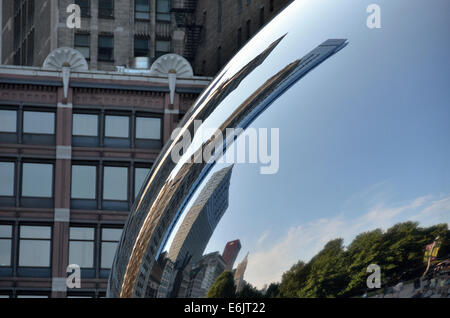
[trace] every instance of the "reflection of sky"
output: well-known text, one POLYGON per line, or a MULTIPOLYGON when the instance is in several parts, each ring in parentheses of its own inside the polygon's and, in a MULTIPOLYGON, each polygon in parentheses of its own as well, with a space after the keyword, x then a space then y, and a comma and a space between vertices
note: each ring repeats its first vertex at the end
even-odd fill
MULTIPOLYGON (((271 67, 280 69, 288 63, 302 56, 328 38, 347 38, 350 45, 325 62, 299 82, 258 118, 253 127, 280 128, 280 172, 275 175, 260 175, 258 165, 235 165, 230 190, 230 205, 212 238, 206 252, 222 250, 228 240, 241 239, 242 249, 238 261, 250 250, 249 262, 245 278, 259 287, 264 283, 279 280, 281 274, 299 259, 307 260, 321 249, 326 242, 337 237, 343 237, 347 245, 356 234, 379 227, 386 228, 400 221, 415 220, 425 226, 450 221, 450 90, 450 67, 448 63, 450 2, 443 0, 434 1, 432 6, 428 6, 426 0, 398 1, 377 1, 382 10, 382 29, 370 30, 365 25, 367 14, 365 9, 373 1, 325 1, 329 5, 319 8, 321 1, 303 8, 301 16, 295 16, 295 26, 269 58, 271 67)), ((252 90, 259 82, 257 72, 241 84, 252 90)), ((256 38, 267 46, 269 37, 267 28, 256 38)), ((285 16, 276 32, 279 37, 283 25, 293 21, 285 16)), ((305 1, 297 0, 294 5, 302 6, 305 1)), ((237 96, 230 96, 228 102, 232 104, 237 96)), ((221 168, 217 166, 211 173, 221 168)))

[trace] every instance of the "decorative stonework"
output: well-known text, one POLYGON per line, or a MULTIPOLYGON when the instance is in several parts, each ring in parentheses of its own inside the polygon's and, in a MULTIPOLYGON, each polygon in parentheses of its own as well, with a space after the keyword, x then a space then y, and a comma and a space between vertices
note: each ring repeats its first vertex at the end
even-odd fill
POLYGON ((4 84, 0 84, 0 100, 6 102, 4 101, 20 102, 31 103, 54 104, 56 105, 57 101, 57 91, 56 87, 44 86, 40 85, 4 84))
POLYGON ((152 64, 150 72, 151 76, 157 76, 166 77, 170 74, 176 74, 176 77, 179 78, 193 77, 194 73, 192 67, 188 61, 180 55, 174 54, 167 54, 160 57, 152 64))
POLYGON ((194 75, 192 67, 188 61, 183 57, 179 55, 175 54, 167 54, 158 58, 152 65, 150 72, 150 76, 166 77, 168 78, 168 82, 170 93, 170 102, 173 106, 174 100, 176 86, 176 82, 177 78, 186 78, 193 77, 194 75))
POLYGON ((44 62, 43 67, 44 69, 48 69, 61 70, 65 67, 69 68, 72 71, 84 71, 88 70, 88 65, 86 60, 82 54, 78 51, 72 48, 66 47, 56 49, 49 54, 44 62))
POLYGON ((160 109, 164 109, 165 95, 164 93, 154 92, 138 92, 130 91, 87 88, 78 88, 74 90, 74 105, 84 105, 128 107, 136 107, 160 109))

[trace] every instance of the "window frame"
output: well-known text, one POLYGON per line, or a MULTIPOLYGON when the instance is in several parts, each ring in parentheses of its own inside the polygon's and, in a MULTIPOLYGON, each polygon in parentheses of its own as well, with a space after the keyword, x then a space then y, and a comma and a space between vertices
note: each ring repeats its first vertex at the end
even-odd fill
POLYGON ((115 14, 115 7, 114 0, 100 0, 98 2, 98 18, 103 19, 114 19, 115 14), (101 7, 101 5, 102 1, 108 1, 110 4, 111 2, 111 7, 101 7))
POLYGON ((25 144, 50 145, 56 145, 56 129, 57 115, 55 109, 30 107, 24 107, 22 111, 21 118, 22 122, 21 125, 22 143, 25 144), (27 112, 36 113, 44 113, 53 115, 53 133, 41 133, 25 132, 26 127, 25 126, 25 116, 27 112))
POLYGON ((103 231, 113 229, 117 230, 121 230, 121 235, 123 234, 123 227, 105 226, 100 226, 99 231, 100 231, 99 244, 99 249, 98 247, 99 253, 99 268, 100 278, 108 278, 111 268, 106 268, 102 267, 103 255, 103 243, 115 243, 117 244, 116 251, 118 246, 120 242, 121 236, 119 238, 118 241, 106 240, 103 239, 104 234, 103 231))
POLYGON ((88 161, 78 161, 74 160, 71 164, 71 182, 70 201, 70 205, 72 209, 93 210, 98 210, 99 186, 99 164, 94 162, 88 161), (94 193, 95 198, 81 198, 73 197, 72 190, 73 192, 73 167, 76 166, 95 167, 95 180, 94 184, 95 188, 94 193))
POLYGON ((90 60, 91 56, 91 37, 89 33, 78 32, 74 34, 74 49, 81 53, 85 58, 88 62, 90 60), (79 36, 83 36, 87 37, 88 43, 87 45, 77 45, 77 37, 79 36), (81 52, 83 51, 78 50, 78 48, 87 48, 88 50, 88 55, 87 57, 81 52))
POLYGON ((115 50, 114 48, 115 44, 115 40, 114 35, 108 34, 99 34, 98 37, 98 49, 97 60, 100 62, 114 62, 114 58, 115 50), (112 39, 112 45, 111 47, 101 46, 100 43, 101 39, 105 39, 104 38, 112 39), (106 54, 100 54, 100 49, 105 50, 111 50, 110 54, 107 54, 111 56, 108 58, 101 56, 106 54))
POLYGON ((53 226, 48 223, 27 222, 25 223, 21 223, 17 225, 17 257, 16 261, 17 271, 17 276, 22 277, 51 277, 52 262, 53 252, 53 226), (22 240, 33 241, 49 241, 49 266, 20 266, 20 254, 21 250, 22 240), (22 226, 37 227, 45 227, 50 229, 50 239, 22 238, 22 226))
POLYGON ((156 9, 156 21, 162 23, 170 23, 171 21, 171 1, 169 0, 156 0, 156 5, 155 3, 156 9), (158 8, 159 8, 158 3, 161 1, 167 1, 169 7, 167 11, 159 11, 158 8))
POLYGON ((72 114, 72 146, 77 147, 99 147, 101 138, 101 115, 100 111, 76 110, 74 110, 72 114), (78 115, 88 115, 97 117, 97 136, 79 135, 74 134, 75 122, 74 117, 78 115))
POLYGON ((90 0, 84 0, 87 2, 87 6, 83 5, 80 4, 80 0, 75 0, 75 4, 76 4, 80 7, 81 11, 81 17, 84 18, 90 18, 91 16, 91 4, 90 0))
POLYGON ((136 148, 141 148, 148 149, 146 148, 158 149, 162 148, 163 144, 163 132, 164 134, 163 125, 163 121, 164 123, 163 117, 159 115, 155 115, 147 113, 143 113, 139 112, 141 113, 136 113, 134 119, 135 123, 134 128, 134 140, 136 148), (138 122, 138 118, 158 119, 160 124, 159 135, 159 139, 147 138, 137 138, 138 122))
POLYGON ((55 180, 55 162, 48 160, 39 160, 41 161, 25 159, 20 161, 20 206, 25 207, 32 207, 53 208, 54 204, 55 180), (23 195, 23 191, 24 165, 27 164, 37 164, 52 165, 52 176, 51 181, 52 179, 51 190, 51 196, 47 197, 27 196, 23 195))
POLYGON ((135 9, 135 20, 138 21, 150 21, 151 17, 151 5, 150 0, 145 0, 148 4, 148 11, 144 11, 138 10, 138 8, 137 4, 138 0, 135 0, 134 11, 135 9), (148 16, 148 18, 146 18, 138 17, 138 14, 142 13, 149 15, 148 16))
POLYGON ((70 250, 71 242, 83 242, 87 243, 92 242, 92 267, 82 267, 78 264, 81 270, 81 278, 96 278, 97 258, 97 226, 90 224, 84 224, 70 223, 69 228, 69 242, 68 261, 70 264, 70 250), (72 228, 80 228, 89 229, 93 230, 93 236, 92 240, 82 239, 72 239, 70 232, 72 228))
POLYGON ((131 178, 130 169, 130 163, 120 163, 116 162, 112 163, 108 162, 104 162, 102 166, 102 178, 101 182, 102 190, 101 188, 102 210, 128 211, 130 207, 131 190, 130 187, 131 178), (126 199, 122 200, 114 199, 109 199, 105 198, 105 174, 106 176, 105 169, 107 168, 123 168, 127 169, 126 192, 126 199))

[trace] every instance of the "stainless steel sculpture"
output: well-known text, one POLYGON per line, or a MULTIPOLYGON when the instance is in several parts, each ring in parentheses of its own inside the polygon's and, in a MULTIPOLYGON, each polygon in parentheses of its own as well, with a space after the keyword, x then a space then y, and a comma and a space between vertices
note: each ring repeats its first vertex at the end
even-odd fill
MULTIPOLYGON (((385 230, 397 222, 416 221, 425 226, 449 223, 450 200, 449 163, 450 136, 448 87, 450 80, 448 65, 450 4, 445 0, 437 0, 431 5, 422 0, 378 1, 382 28, 372 28, 371 22, 370 1, 360 2, 296 0, 250 41, 225 67, 186 115, 172 141, 166 145, 151 171, 128 219, 112 269, 108 291, 108 297, 146 297, 149 289, 157 290, 161 281, 153 281, 152 274, 176 229, 207 180, 215 171, 215 162, 191 162, 212 145, 228 150, 239 136, 223 140, 211 135, 197 134, 195 120, 202 120, 201 128, 212 128, 224 134, 227 128, 276 127, 280 129, 280 172, 272 176, 258 176, 250 188, 240 192, 238 201, 241 206, 254 206, 255 210, 248 208, 240 212, 245 220, 258 220, 261 215, 280 215, 267 223, 273 228, 260 230, 260 239, 248 239, 255 253, 263 259, 257 245, 264 241, 264 232, 277 230, 276 222, 292 217, 298 227, 285 225, 272 239, 276 243, 286 233, 307 240, 299 233, 317 223, 331 228, 321 236, 313 237, 317 231, 310 232, 311 242, 304 246, 309 253, 293 253, 306 262, 330 240, 343 236, 347 244, 360 233, 379 228, 385 230), (383 183, 410 190, 390 191, 375 208, 359 215, 347 206, 383 183), (182 142, 184 133, 189 133, 195 138, 180 161, 174 162, 171 156, 172 150, 182 142), (339 204, 333 217, 321 213, 327 206, 323 202, 339 204), (245 201, 259 192, 264 193, 260 199, 263 205, 245 201), (317 207, 302 205, 317 197, 317 207), (296 216, 303 213, 307 216, 302 224, 296 216), (301 209, 298 213, 287 214, 294 207, 301 209), (438 201, 442 212, 434 212, 438 201), (315 171, 317 177, 309 176, 308 171, 315 171), (259 189, 257 184, 265 184, 266 189, 259 189), (326 189, 324 198, 318 189, 326 189), (388 197, 394 207, 387 206, 388 197), (309 178, 309 186, 302 184, 309 178), (279 184, 276 191, 272 184, 279 184)), ((230 187, 250 180, 242 172, 234 171, 230 187)), ((272 258, 286 257, 286 271, 294 264, 287 252, 272 258)), ((268 284, 281 277, 265 277, 268 284)), ((251 270, 252 258, 251 251, 247 261, 251 270)), ((230 190, 230 203, 235 191, 230 190)), ((182 276, 176 284, 183 285, 182 276)), ((263 280, 249 283, 262 284, 263 280)), ((175 297, 181 294, 164 294, 175 297)))

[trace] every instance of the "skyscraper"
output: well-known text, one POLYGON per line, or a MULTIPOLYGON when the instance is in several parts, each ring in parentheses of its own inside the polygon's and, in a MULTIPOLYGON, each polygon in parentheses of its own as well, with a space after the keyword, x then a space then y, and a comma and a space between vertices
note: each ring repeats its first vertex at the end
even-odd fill
POLYGON ((247 254, 241 263, 238 265, 236 270, 234 274, 234 278, 236 287, 236 292, 239 293, 243 289, 245 281, 244 280, 244 276, 245 272, 248 262, 248 257, 249 253, 247 253, 247 254))
POLYGON ((226 270, 232 271, 234 263, 241 248, 241 245, 240 240, 235 240, 227 243, 224 250, 222 254, 222 256, 226 263, 226 270))

